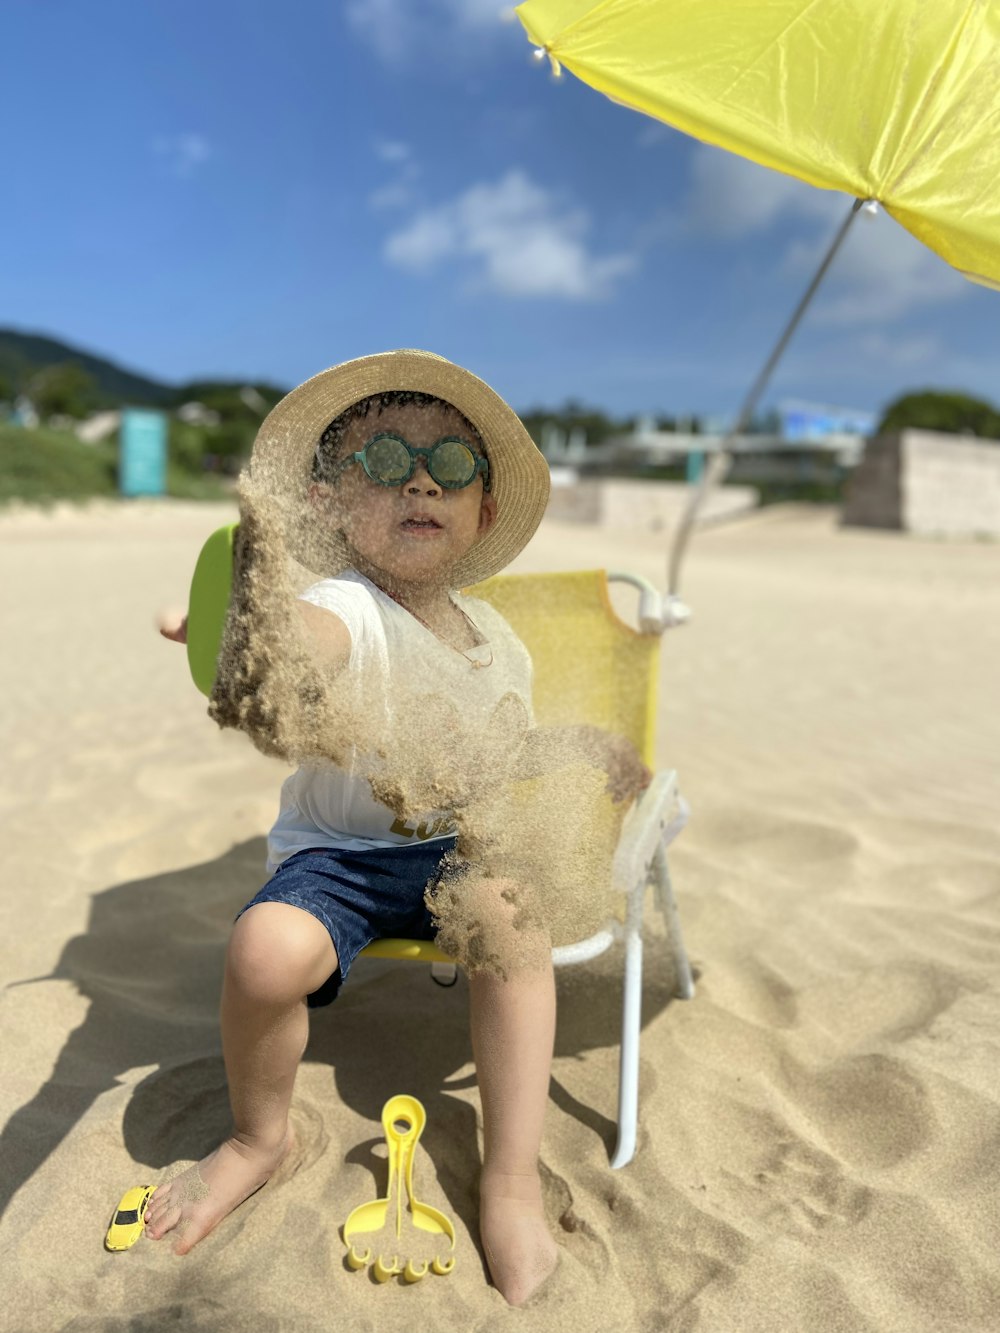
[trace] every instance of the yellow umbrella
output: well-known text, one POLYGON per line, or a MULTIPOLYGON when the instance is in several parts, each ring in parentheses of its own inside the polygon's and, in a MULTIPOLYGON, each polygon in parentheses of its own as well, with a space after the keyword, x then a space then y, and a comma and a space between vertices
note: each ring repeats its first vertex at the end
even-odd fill
POLYGON ((877 201, 903 226, 971 280, 1000 289, 1000 0, 768 0, 767 4, 735 0, 525 0, 516 11, 532 41, 560 66, 614 99, 696 137, 818 186, 877 201))
POLYGON ((909 231, 971 280, 1000 289, 1000 0, 700 0, 526 0, 515 10, 540 55, 547 54, 557 75, 563 66, 608 97, 698 138, 822 188, 846 192, 856 200, 742 407, 736 422, 683 514, 670 554, 669 594, 675 598, 684 550, 700 503, 732 462, 726 446, 744 430, 773 369, 864 201, 876 201, 909 231))

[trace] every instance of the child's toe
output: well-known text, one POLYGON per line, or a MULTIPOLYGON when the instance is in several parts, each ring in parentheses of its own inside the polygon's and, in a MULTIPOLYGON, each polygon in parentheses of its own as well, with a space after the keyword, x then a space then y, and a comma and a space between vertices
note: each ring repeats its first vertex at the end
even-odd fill
POLYGON ((159 1239, 178 1223, 181 1215, 181 1209, 179 1205, 167 1205, 152 1219, 147 1219, 146 1234, 155 1240, 159 1239))

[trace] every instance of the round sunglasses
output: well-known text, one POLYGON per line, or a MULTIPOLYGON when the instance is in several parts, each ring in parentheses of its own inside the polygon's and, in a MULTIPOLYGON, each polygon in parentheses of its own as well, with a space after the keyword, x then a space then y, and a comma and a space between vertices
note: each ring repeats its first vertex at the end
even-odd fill
POLYGON ((489 489, 489 465, 486 458, 474 452, 468 444, 458 437, 445 436, 429 448, 411 446, 401 435, 384 431, 374 436, 357 452, 343 460, 336 468, 336 477, 352 462, 360 462, 367 476, 374 482, 389 487, 400 486, 413 476, 419 456, 424 458, 429 476, 444 489, 461 489, 471 484, 479 474, 483 473, 484 489, 489 489))

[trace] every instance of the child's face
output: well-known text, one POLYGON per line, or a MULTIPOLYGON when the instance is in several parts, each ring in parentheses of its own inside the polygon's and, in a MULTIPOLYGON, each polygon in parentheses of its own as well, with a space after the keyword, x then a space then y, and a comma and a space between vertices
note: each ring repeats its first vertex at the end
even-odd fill
MULTIPOLYGON (((428 582, 447 579, 447 572, 488 530, 497 514, 494 497, 484 490, 481 475, 463 489, 445 489, 429 476, 424 456, 418 456, 413 476, 399 486, 385 486, 368 478, 359 462, 348 464, 334 485, 331 497, 337 522, 355 551, 369 564, 400 581, 428 582)), ((373 436, 383 431, 399 434, 414 448, 430 448, 445 436, 459 436, 478 454, 482 451, 459 413, 451 406, 410 404, 404 407, 387 407, 351 422, 338 452, 341 459, 361 450, 373 436)))

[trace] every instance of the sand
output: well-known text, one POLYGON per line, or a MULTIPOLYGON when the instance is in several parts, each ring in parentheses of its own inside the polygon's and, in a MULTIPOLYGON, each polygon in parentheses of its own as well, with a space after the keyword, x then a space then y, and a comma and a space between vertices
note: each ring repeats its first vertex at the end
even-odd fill
MULTIPOLYGON (((142 1331, 501 1330, 745 1333, 970 1333, 1000 1328, 1000 712, 1000 547, 838 529, 833 511, 782 507, 696 536, 683 586, 695 616, 665 640, 659 761, 678 770, 694 815, 670 857, 697 985, 692 1003, 672 1002, 659 922, 648 914, 639 1151, 625 1170, 610 1170, 617 1064, 616 955, 559 973, 559 1031, 543 1153, 548 1208, 563 1254, 558 1274, 525 1310, 511 1311, 487 1281, 475 1230, 478 1109, 466 1022, 465 983, 441 990, 421 967, 359 962, 340 1001, 316 1015, 292 1110, 299 1146, 276 1178, 183 1260, 149 1240, 118 1256, 101 1248, 112 1207, 128 1185, 160 1180, 213 1147, 228 1125, 215 1010, 229 920, 262 881, 263 844, 285 768, 209 722, 179 649, 155 635, 155 609, 182 599, 203 536, 232 513, 223 506, 139 503, 0 517, 4 833, 1 950, 4 1052, 0 1326, 17 1333, 142 1331), (402 1090, 421 1097, 429 1115, 416 1175, 420 1198, 456 1219, 457 1269, 410 1287, 348 1271, 338 1230, 353 1206, 377 1195, 385 1177, 378 1116, 384 1099, 402 1090)), ((625 566, 663 583, 662 541, 547 522, 517 564, 524 569, 625 566)))

